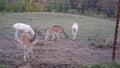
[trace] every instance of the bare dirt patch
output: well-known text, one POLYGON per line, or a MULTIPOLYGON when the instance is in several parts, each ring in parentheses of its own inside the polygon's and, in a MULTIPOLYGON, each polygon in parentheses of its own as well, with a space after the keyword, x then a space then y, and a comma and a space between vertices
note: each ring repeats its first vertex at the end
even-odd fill
POLYGON ((92 46, 94 45, 89 45, 89 41, 81 40, 76 40, 74 41, 66 39, 62 39, 61 41, 55 41, 55 45, 48 44, 42 45, 37 45, 35 46, 33 52, 34 50, 34 58, 28 59, 28 61, 24 62, 23 59, 23 49, 18 47, 17 46, 17 45, 14 39, 13 34, 4 34, 6 35, 1 35, 0 38, 0 63, 3 64, 10 64, 17 68, 19 67, 20 68, 39 68, 39 67, 43 68, 47 67, 51 68, 55 67, 62 68, 70 68, 74 67, 78 64, 91 64, 96 63, 111 62, 112 48, 99 48, 92 46))

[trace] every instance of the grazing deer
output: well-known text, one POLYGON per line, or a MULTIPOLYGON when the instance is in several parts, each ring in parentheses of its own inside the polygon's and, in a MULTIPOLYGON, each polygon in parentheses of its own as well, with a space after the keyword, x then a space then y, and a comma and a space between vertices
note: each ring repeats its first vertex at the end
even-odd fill
POLYGON ((30 39, 32 39, 34 35, 34 32, 30 25, 29 25, 22 23, 15 23, 13 26, 13 27, 15 30, 15 39, 18 43, 19 42, 18 35, 19 32, 25 33, 29 33, 27 34, 30 39))
POLYGON ((30 37, 29 39, 29 34, 24 32, 24 33, 21 34, 19 39, 20 41, 20 45, 23 47, 24 51, 24 56, 23 57, 25 62, 27 58, 29 59, 30 54, 31 54, 33 58, 33 51, 32 50, 35 44, 36 46, 38 42, 39 41, 38 34, 35 33, 32 39, 30 37))
POLYGON ((73 40, 77 39, 76 38, 76 35, 78 31, 79 28, 77 23, 74 23, 71 28, 72 30, 73 36, 73 40))
POLYGON ((52 35, 52 42, 55 38, 56 35, 57 37, 57 39, 60 40, 60 38, 59 38, 61 33, 62 33, 66 36, 66 40, 68 36, 67 35, 64 31, 64 28, 62 26, 58 25, 54 25, 54 26, 47 28, 45 38, 45 40, 48 40, 48 37, 51 33, 52 35))
POLYGON ((43 33, 38 29, 34 28, 35 33, 39 35, 41 39, 45 39, 45 37, 43 33))

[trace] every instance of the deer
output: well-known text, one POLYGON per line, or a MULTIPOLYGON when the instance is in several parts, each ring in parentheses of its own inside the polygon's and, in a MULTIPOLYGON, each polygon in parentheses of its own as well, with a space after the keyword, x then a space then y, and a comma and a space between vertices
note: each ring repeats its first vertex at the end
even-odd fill
POLYGON ((60 40, 60 35, 62 32, 65 36, 67 40, 68 36, 65 32, 63 27, 59 25, 55 25, 51 27, 48 27, 46 30, 45 40, 48 40, 49 39, 49 35, 52 34, 52 43, 54 40, 56 35, 57 39, 57 40, 61 41, 60 40))
POLYGON ((73 36, 73 40, 75 40, 76 39, 76 35, 78 31, 79 28, 77 23, 73 23, 72 28, 71 26, 73 36))
POLYGON ((27 34, 30 39, 32 39, 34 35, 34 31, 30 25, 22 23, 16 23, 14 24, 13 25, 13 29, 15 29, 15 34, 14 32, 15 40, 19 43, 18 35, 19 31, 21 33, 29 33, 27 34))
POLYGON ((41 39, 45 39, 45 35, 37 28, 34 28, 35 33, 39 35, 41 38, 41 39))
POLYGON ((31 53, 33 59, 33 47, 36 45, 38 45, 40 38, 41 34, 40 36, 38 33, 37 34, 35 30, 34 35, 32 39, 30 38, 28 33, 25 32, 21 34, 19 39, 20 41, 20 46, 22 46, 24 50, 24 54, 23 58, 25 62, 27 59, 28 58, 29 59, 31 53))

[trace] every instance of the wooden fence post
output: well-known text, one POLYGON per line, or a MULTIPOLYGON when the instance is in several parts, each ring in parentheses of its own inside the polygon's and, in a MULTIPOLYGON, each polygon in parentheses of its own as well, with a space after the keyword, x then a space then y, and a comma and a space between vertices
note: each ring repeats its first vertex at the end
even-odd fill
POLYGON ((116 50, 117 46, 116 48, 117 43, 118 33, 119 24, 120 12, 120 0, 119 0, 118 5, 117 13, 116 22, 115 32, 114 37, 114 43, 112 56, 112 61, 115 61, 116 54, 116 50))

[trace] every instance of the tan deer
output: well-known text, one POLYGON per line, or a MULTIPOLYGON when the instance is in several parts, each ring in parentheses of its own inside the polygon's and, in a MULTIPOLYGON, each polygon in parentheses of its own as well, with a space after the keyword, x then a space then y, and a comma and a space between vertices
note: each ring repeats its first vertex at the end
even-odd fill
POLYGON ((20 41, 20 46, 22 46, 24 50, 24 56, 23 57, 25 62, 28 57, 28 60, 31 53, 32 56, 33 58, 33 51, 32 50, 35 44, 36 46, 37 44, 40 39, 39 40, 39 35, 35 33, 33 38, 31 38, 33 39, 29 38, 29 34, 24 32, 24 33, 21 34, 19 39, 20 41))
POLYGON ((48 40, 49 35, 52 34, 52 41, 54 41, 55 37, 56 36, 59 41, 60 39, 60 35, 62 32, 65 36, 67 40, 68 35, 67 37, 67 35, 64 31, 64 28, 62 26, 58 25, 54 25, 54 26, 47 28, 45 38, 45 40, 48 40))

